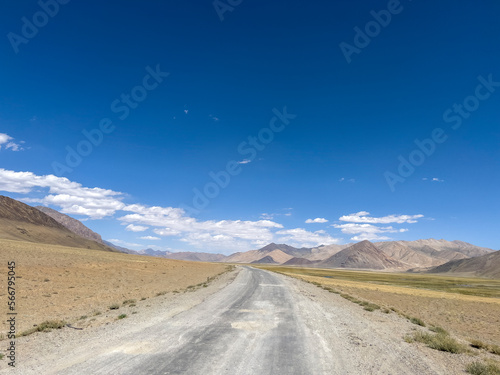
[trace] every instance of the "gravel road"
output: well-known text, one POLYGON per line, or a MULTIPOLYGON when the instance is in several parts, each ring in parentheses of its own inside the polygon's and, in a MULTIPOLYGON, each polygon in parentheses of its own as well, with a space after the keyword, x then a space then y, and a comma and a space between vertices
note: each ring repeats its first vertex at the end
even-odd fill
POLYGON ((15 370, 2 368, 0 373, 37 374, 187 374, 191 375, 248 374, 270 375, 289 374, 459 374, 425 350, 404 342, 401 336, 412 329, 411 325, 394 314, 371 313, 335 295, 298 280, 249 267, 242 267, 234 280, 225 279, 224 284, 217 285, 192 293, 194 297, 174 306, 162 305, 149 307, 150 317, 137 315, 106 326, 85 331, 64 330, 36 336, 19 342, 24 351, 15 370), (197 302, 195 293, 201 293, 197 302))

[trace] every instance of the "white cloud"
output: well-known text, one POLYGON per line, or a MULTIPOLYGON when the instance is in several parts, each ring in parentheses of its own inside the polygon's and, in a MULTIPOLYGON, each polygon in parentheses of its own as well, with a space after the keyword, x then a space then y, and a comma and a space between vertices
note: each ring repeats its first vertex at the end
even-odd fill
POLYGON ((152 236, 142 236, 144 237, 140 237, 140 239, 147 240, 161 240, 161 238, 152 236))
POLYGON ((432 178, 432 181, 435 182, 443 182, 444 180, 437 178, 432 178))
POLYGON ((367 216, 371 213, 365 211, 361 211, 349 215, 345 215, 339 218, 340 221, 360 223, 365 223, 380 224, 397 223, 399 224, 404 223, 416 223, 418 219, 422 218, 425 216, 420 214, 416 215, 390 215, 383 217, 371 217, 367 216))
POLYGON ((304 222, 307 223, 327 223, 328 221, 327 219, 323 218, 317 218, 313 219, 308 219, 304 222))
POLYGON ((220 120, 218 117, 214 116, 211 114, 210 113, 209 117, 216 122, 220 120))
POLYGON ((87 216, 92 219, 99 219, 113 215, 116 211, 121 209, 125 206, 120 200, 124 198, 122 193, 100 188, 90 188, 84 187, 80 184, 69 180, 67 178, 50 175, 39 176, 29 172, 18 172, 2 169, 0 167, 0 190, 15 193, 27 194, 39 188, 48 188, 48 194, 43 198, 27 198, 22 200, 29 203, 38 203, 46 205, 53 205, 61 207, 61 212, 68 214, 73 214, 87 216))
POLYGON ((14 138, 4 133, 0 133, 0 151, 4 145, 6 150, 8 150, 9 149, 13 151, 20 151, 24 150, 21 146, 20 144, 25 142, 23 141, 16 143, 12 141, 14 138))
POLYGON ((249 159, 245 159, 240 161, 236 162, 239 164, 247 164, 252 162, 253 161, 249 159))
POLYGON ((343 177, 339 179, 339 182, 344 182, 344 181, 352 183, 356 182, 355 181, 355 179, 353 178, 345 179, 347 178, 343 177))
POLYGON ((332 237, 323 230, 312 232, 306 230, 302 228, 294 228, 296 229, 281 230, 276 232, 276 234, 281 236, 278 241, 297 247, 315 247, 321 245, 325 245, 338 243, 340 240, 332 237))
POLYGON ((391 237, 383 236, 379 236, 379 234, 384 233, 400 233, 405 232, 409 229, 401 228, 403 229, 397 229, 391 226, 385 227, 380 227, 370 224, 365 224, 349 223, 345 224, 337 224, 331 225, 337 229, 341 229, 342 233, 352 235, 356 235, 350 238, 353 240, 361 241, 364 240, 389 240, 391 237))
POLYGON ((146 226, 138 226, 131 224, 130 224, 126 226, 126 230, 128 231, 137 232, 141 232, 145 231, 150 228, 146 226))

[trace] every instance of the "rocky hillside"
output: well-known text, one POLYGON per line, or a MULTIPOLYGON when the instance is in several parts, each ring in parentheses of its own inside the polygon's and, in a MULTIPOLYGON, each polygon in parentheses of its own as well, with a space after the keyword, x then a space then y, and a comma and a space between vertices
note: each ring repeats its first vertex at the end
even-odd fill
POLYGON ((91 249, 95 250, 116 251, 109 247, 100 243, 84 238, 68 229, 53 218, 35 208, 8 197, 0 196, 0 238, 2 239, 40 243, 91 249))
POLYGON ((485 255, 468 259, 454 260, 434 268, 428 271, 430 273, 448 273, 494 278, 500 278, 500 251, 496 251, 485 255))
POLYGON ((344 268, 369 269, 379 270, 390 269, 401 269, 405 268, 405 265, 398 261, 388 256, 370 242, 366 240, 355 244, 337 253, 318 264, 321 267, 344 268))

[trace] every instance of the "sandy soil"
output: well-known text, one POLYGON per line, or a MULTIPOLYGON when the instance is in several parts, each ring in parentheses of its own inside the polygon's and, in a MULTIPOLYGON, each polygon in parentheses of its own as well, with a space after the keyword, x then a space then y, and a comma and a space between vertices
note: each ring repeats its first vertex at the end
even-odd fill
POLYGON ((370 283, 341 280, 301 275, 304 280, 314 281, 359 298, 387 307, 393 307, 405 314, 422 319, 426 323, 442 327, 465 339, 476 339, 492 344, 500 344, 500 299, 481 297, 411 288, 371 284, 370 283))
MULTIPOLYGON (((16 302, 18 321, 17 332, 20 333, 44 321, 61 319, 78 326, 89 323, 91 317, 97 314, 106 316, 124 313, 123 301, 148 299, 160 293, 177 291, 182 292, 191 286, 206 282, 210 278, 225 271, 228 266, 224 264, 190 262, 83 249, 16 241, 0 240, 0 264, 2 277, 0 281, 0 314, 7 317, 7 261, 16 261, 16 302), (110 311, 108 308, 113 304, 121 305, 121 309, 110 311), (89 318, 79 320, 83 315, 89 318)), ((0 335, 8 332, 6 319, 1 319, 0 328, 0 335)))

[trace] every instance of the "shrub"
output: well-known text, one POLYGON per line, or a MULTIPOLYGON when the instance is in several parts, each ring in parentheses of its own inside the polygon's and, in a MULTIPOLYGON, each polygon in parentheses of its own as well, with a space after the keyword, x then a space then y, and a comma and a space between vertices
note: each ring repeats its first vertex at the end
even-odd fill
POLYGON ((123 319, 127 317, 127 315, 126 314, 122 314, 118 316, 118 319, 123 319))
POLYGON ((415 317, 410 317, 409 320, 411 323, 424 327, 427 325, 420 319, 415 317))
POLYGON ((64 321, 58 320, 53 320, 51 321, 45 321, 35 327, 21 333, 19 336, 26 336, 36 332, 49 332, 53 330, 51 329, 60 329, 64 327, 66 323, 64 321))
POLYGON ((488 351, 493 354, 500 355, 500 346, 496 345, 491 345, 488 347, 488 351))
POLYGON ((430 329, 429 330, 436 333, 439 333, 447 335, 449 334, 448 331, 447 331, 441 327, 437 326, 432 326, 428 328, 430 329))
POLYGON ((486 344, 479 340, 471 340, 470 342, 470 346, 474 348, 481 349, 486 349, 488 348, 486 344))
POLYGON ((420 342, 425 344, 429 347, 436 350, 453 353, 462 353, 467 351, 466 346, 461 344, 449 335, 441 333, 434 334, 418 331, 413 334, 413 336, 409 336, 405 337, 405 341, 410 342, 420 342))
POLYGON ((134 299, 129 299, 124 301, 123 300, 123 305, 131 304, 136 302, 136 300, 134 299))
POLYGON ((493 363, 485 363, 477 361, 471 363, 466 366, 466 372, 467 372, 474 375, 500 375, 500 367, 493 363))
POLYGON ((120 308, 120 305, 115 303, 116 304, 113 304, 110 306, 109 307, 110 310, 116 310, 120 308))

